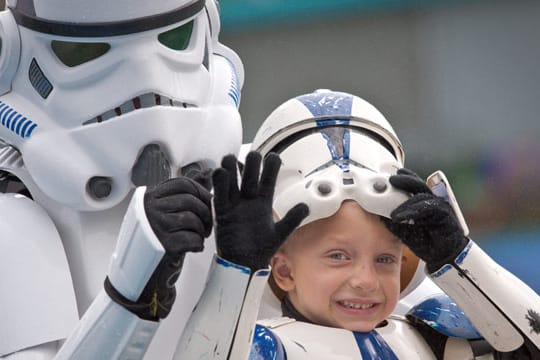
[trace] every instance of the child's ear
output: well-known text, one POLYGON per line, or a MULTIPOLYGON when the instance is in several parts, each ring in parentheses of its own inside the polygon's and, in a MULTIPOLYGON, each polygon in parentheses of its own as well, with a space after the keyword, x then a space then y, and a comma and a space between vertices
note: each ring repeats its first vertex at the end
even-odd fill
POLYGON ((288 257, 284 252, 280 250, 272 257, 271 261, 272 275, 275 282, 281 290, 287 292, 293 290, 295 286, 291 271, 290 261, 288 257))

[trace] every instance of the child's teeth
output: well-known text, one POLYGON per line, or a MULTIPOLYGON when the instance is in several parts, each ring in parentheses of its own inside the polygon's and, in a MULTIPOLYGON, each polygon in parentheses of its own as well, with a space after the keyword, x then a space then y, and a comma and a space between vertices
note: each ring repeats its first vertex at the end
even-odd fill
POLYGON ((349 308, 360 309, 367 309, 373 307, 374 305, 373 303, 367 304, 363 304, 351 303, 346 301, 342 301, 342 305, 349 308))

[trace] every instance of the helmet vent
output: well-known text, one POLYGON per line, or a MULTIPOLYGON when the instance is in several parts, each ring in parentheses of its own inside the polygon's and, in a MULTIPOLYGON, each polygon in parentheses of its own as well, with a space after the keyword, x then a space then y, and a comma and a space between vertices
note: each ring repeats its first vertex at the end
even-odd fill
POLYGON ((40 95, 43 99, 47 98, 53 89, 53 87, 49 80, 46 78, 39 66, 35 58, 33 58, 30 65, 29 72, 29 78, 30 82, 34 88, 40 95))
POLYGON ((376 181, 373 185, 374 190, 378 193, 382 193, 386 191, 387 189, 387 184, 383 181, 376 181))
POLYGON ((323 196, 325 196, 329 195, 332 191, 332 187, 328 184, 326 183, 322 183, 317 186, 317 187, 318 192, 323 196))
POLYGON ((153 186, 170 178, 171 176, 171 169, 169 160, 167 156, 158 144, 148 144, 142 151, 135 163, 132 169, 132 175, 131 179, 133 184, 136 186, 153 186))
POLYGON ((173 107, 186 109, 191 108, 197 108, 197 105, 175 100, 166 96, 154 93, 146 93, 126 101, 120 105, 113 109, 110 109, 91 119, 84 121, 81 125, 88 125, 103 122, 126 114, 139 109, 151 108, 157 106, 173 107))

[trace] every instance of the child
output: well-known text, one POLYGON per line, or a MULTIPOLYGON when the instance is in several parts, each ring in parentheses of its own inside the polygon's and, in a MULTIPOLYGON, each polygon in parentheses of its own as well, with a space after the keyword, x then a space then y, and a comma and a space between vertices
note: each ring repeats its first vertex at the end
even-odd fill
MULTIPOLYGON (((454 359, 491 358, 497 353, 529 360, 540 357, 540 297, 486 256, 466 235, 449 202, 434 195, 426 183, 409 170, 403 169, 403 149, 391 126, 375 108, 360 98, 341 92, 318 91, 288 101, 276 109, 262 125, 253 142, 254 152, 247 155, 240 188, 237 184, 236 158, 227 156, 213 175, 217 249, 226 269, 239 266, 250 283, 248 292, 229 292, 243 299, 233 346, 227 358, 237 360, 246 358, 250 343, 254 309, 262 287, 256 284, 271 263, 274 282, 287 294, 282 302, 283 317, 260 321, 254 332, 250 359, 454 359), (430 299, 411 310, 407 318, 391 315, 400 294, 400 268, 411 261, 399 240, 425 261, 427 273, 465 312, 473 323, 473 327, 457 306, 446 297, 430 299), (261 153, 265 158, 260 178, 261 153)), ((223 312, 222 295, 230 286, 208 281, 219 287, 220 301, 216 316, 223 312)), ((218 325, 208 307, 196 309, 218 325)), ((189 343, 205 332, 194 329, 189 343)))

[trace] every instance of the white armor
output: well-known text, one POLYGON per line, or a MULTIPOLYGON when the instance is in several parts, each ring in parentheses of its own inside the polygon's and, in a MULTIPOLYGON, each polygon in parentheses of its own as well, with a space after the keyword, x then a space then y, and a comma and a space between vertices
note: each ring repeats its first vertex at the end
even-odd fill
POLYGON ((238 109, 244 69, 237 55, 219 42, 219 16, 217 3, 212 0, 123 1, 7 0, 7 10, 0 12, 0 36, 3 44, 0 59, 0 171, 3 194, 0 198, 0 247, 2 260, 0 346, 0 359, 104 359, 127 358, 170 359, 186 321, 202 291, 215 247, 210 239, 203 253, 187 255, 178 284, 177 300, 168 318, 160 323, 142 320, 110 299, 102 287, 106 277, 124 297, 135 300, 165 252, 148 224, 143 205, 144 186, 196 170, 215 167, 224 154, 237 152, 241 142, 241 125, 238 109), (11 193, 24 192, 28 197, 11 193))
MULTIPOLYGON (((241 315, 228 321, 238 321, 238 331, 229 355, 212 353, 207 347, 203 358, 220 359, 364 359, 494 359, 495 352, 510 352, 536 360, 540 354, 540 297, 520 281, 494 262, 471 240, 455 261, 428 275, 421 260, 400 295, 407 300, 423 283, 426 274, 447 293, 423 293, 426 298, 407 309, 407 317, 394 314, 370 333, 359 333, 300 322, 283 317, 261 320, 253 329, 253 313, 263 297, 264 290, 259 276, 251 276, 248 270, 236 272, 235 299, 244 299, 241 315), (258 290, 258 295, 243 296, 249 286, 258 290), (245 328, 251 328, 250 336, 246 336, 245 328), (236 285, 247 284, 239 290, 236 285)), ((313 221, 318 216, 330 216, 338 200, 354 199, 363 207, 386 217, 404 195, 387 189, 383 186, 365 186, 372 179, 384 180, 399 167, 403 167, 403 155, 399 141, 390 126, 378 111, 363 100, 345 93, 319 91, 290 100, 275 110, 265 122, 255 137, 253 148, 263 152, 276 151, 282 156, 282 164, 276 185, 275 206, 276 218, 286 212, 288 207, 301 201, 308 202, 315 215, 303 222, 313 221), (347 191, 351 179, 365 187, 347 191), (328 129, 333 127, 344 129, 331 134, 328 129), (327 178, 327 186, 316 187, 327 178), (341 171, 330 171, 332 165, 341 171), (328 147, 328 153, 319 151, 328 147), (375 207, 374 202, 383 202, 375 207)), ((201 350, 201 341, 208 340, 209 328, 221 326, 217 300, 198 307, 193 317, 198 329, 188 341, 183 340, 177 349, 176 358, 197 358, 202 352, 190 353, 188 343, 201 350)), ((209 280, 214 292, 215 278, 220 271, 226 271, 235 265, 222 260, 209 280)), ((447 183, 446 194, 455 211, 460 211, 447 183)), ((219 289, 228 287, 221 282, 219 289)))

